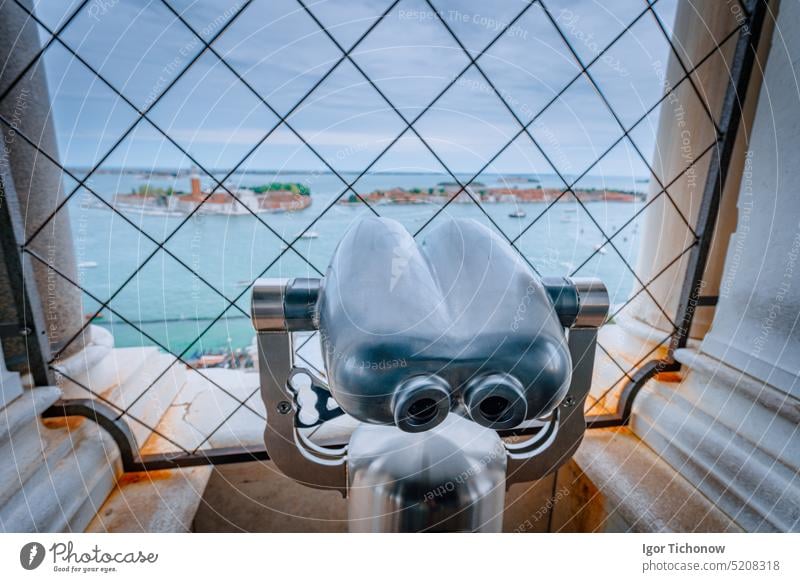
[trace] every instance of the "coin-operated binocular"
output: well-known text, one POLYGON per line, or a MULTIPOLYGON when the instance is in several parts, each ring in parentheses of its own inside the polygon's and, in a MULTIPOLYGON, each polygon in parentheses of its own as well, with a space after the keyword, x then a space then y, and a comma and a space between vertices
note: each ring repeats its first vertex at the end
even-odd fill
POLYGON ((540 479, 571 459, 585 432, 584 404, 591 382, 597 331, 607 317, 609 301, 605 286, 595 279, 540 279, 508 243, 474 220, 446 220, 431 230, 421 246, 394 220, 371 218, 360 221, 340 240, 324 279, 261 279, 253 289, 252 317, 258 336, 261 389, 267 412, 265 439, 268 455, 284 474, 308 486, 337 489, 347 496, 351 531, 501 531, 505 489, 513 483, 540 479), (326 379, 294 363, 292 333, 318 329, 326 379), (356 429, 337 446, 323 446, 308 435, 345 414, 355 420, 356 429))

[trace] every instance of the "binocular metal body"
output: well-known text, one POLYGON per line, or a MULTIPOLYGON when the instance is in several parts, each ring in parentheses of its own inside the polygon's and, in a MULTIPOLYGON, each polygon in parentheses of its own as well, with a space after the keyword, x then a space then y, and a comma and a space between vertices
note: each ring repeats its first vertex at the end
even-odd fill
POLYGON ((597 280, 540 279, 506 241, 473 220, 447 220, 431 230, 421 247, 398 222, 370 217, 351 228, 338 245, 324 279, 258 280, 253 291, 252 316, 258 335, 260 377, 267 410, 266 446, 271 459, 289 476, 310 486, 340 489, 349 499, 351 529, 359 531, 497 531, 501 524, 504 490, 511 483, 541 478, 569 460, 585 432, 583 406, 591 381, 597 330, 608 314, 608 297, 604 286, 597 280), (326 379, 293 364, 292 332, 319 331, 326 379), (340 447, 320 446, 308 438, 305 430, 345 413, 361 423, 340 447), (313 422, 304 421, 299 376, 304 376, 314 397, 313 422), (500 439, 516 430, 528 436, 509 442, 500 439))

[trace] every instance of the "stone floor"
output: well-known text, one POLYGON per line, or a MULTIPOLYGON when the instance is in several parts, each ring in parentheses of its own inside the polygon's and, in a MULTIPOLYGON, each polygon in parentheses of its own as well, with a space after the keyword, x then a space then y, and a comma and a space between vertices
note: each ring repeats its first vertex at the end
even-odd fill
MULTIPOLYGON (((692 531, 701 532, 740 531, 733 522, 627 429, 607 429, 588 432, 575 458, 564 466, 554 475, 537 482, 515 485, 507 492, 503 531, 522 533, 559 532, 692 531)), ((214 469, 194 519, 193 530, 201 532, 347 532, 346 516, 347 504, 338 492, 308 489, 285 477, 269 462, 219 466, 214 469)))
MULTIPOLYGON (((347 502, 338 492, 314 490, 298 484, 279 473, 271 462, 228 465, 216 467, 209 481, 194 520, 194 531, 202 532, 347 532, 347 502)), ((514 485, 507 494, 504 521, 504 532, 545 532, 560 525, 556 520, 563 522, 570 511, 561 511, 558 518, 556 509, 576 500, 568 499, 563 489, 555 488, 553 478, 549 477, 538 483, 514 485)), ((587 511, 569 525, 569 531, 581 531, 590 526, 585 523, 590 516, 598 523, 601 515, 587 511)), ((576 471, 573 467, 559 473, 566 479, 576 471)))
MULTIPOLYGON (((347 532, 347 502, 338 492, 314 490, 298 484, 279 473, 271 463, 247 463, 216 468, 210 480, 194 521, 194 530, 200 532, 347 532)), ((507 498, 504 529, 508 531, 547 531, 552 485, 552 478, 538 484, 513 487, 507 498)))

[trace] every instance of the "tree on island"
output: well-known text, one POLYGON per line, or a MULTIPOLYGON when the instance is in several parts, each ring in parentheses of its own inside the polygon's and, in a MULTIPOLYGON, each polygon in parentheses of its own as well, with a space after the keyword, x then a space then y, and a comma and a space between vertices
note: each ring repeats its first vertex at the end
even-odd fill
POLYGON ((136 195, 146 197, 164 197, 174 195, 174 189, 170 187, 165 188, 152 186, 148 184, 132 189, 132 195, 136 195))
POLYGON ((267 192, 280 191, 288 191, 303 196, 310 196, 310 190, 306 185, 297 183, 286 183, 275 182, 267 184, 252 187, 251 190, 258 194, 263 194, 267 192))

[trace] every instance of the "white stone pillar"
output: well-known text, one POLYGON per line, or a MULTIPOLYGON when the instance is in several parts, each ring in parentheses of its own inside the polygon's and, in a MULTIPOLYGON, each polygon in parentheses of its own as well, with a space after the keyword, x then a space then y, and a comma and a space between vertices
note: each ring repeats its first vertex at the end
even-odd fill
MULTIPOLYGON (((712 152, 698 160, 698 155, 715 140, 714 129, 702 104, 704 100, 714 116, 718 118, 725 91, 730 81, 730 61, 738 36, 734 34, 722 48, 700 66, 692 77, 703 100, 701 101, 688 81, 675 85, 686 74, 674 54, 670 53, 665 80, 667 87, 675 87, 674 96, 665 100, 660 111, 656 146, 651 165, 663 183, 669 183, 694 160, 699 161, 667 190, 675 204, 691 225, 695 225, 712 152)), ((763 28, 759 50, 759 63, 753 71, 706 267, 702 295, 717 295, 728 241, 736 225, 738 190, 745 164, 747 137, 751 130, 762 80, 762 67, 768 55, 773 22, 769 18, 763 28)), ((621 366, 629 369, 642 361, 667 357, 668 335, 673 330, 665 316, 649 296, 635 287, 636 298, 615 319, 616 325, 605 325, 600 332, 600 342, 621 366)), ((737 25, 737 18, 742 16, 732 3, 707 0, 683 0, 678 6, 672 39, 687 69, 692 69, 716 47, 737 25)), ((668 198, 662 194, 644 213, 636 271, 646 284, 693 242, 693 236, 668 198)), ((649 288, 655 299, 674 320, 688 261, 688 252, 654 281, 649 288)), ((600 399, 595 410, 608 413, 616 410, 621 384, 611 389, 621 376, 620 368, 599 352, 591 396, 600 399)), ((697 307, 689 339, 701 339, 710 325, 714 307, 697 307)), ((656 196, 661 188, 651 179, 649 198, 656 196)))
MULTIPOLYGON (((684 81, 662 105, 652 166, 662 183, 667 184, 692 163, 715 138, 715 131, 703 104, 717 118, 729 79, 730 60, 736 41, 735 35, 723 46, 723 50, 707 60, 692 77, 702 98, 698 99, 690 82, 684 81)), ((667 190, 673 202, 663 195, 645 212, 637 268, 640 278, 647 283, 693 242, 693 236, 675 208, 695 227, 708 168, 713 152, 709 152, 667 190)), ((739 4, 710 0, 681 1, 677 10, 673 40, 687 69, 691 69, 734 29, 741 14, 736 8, 739 4)), ((724 255, 736 218, 735 200, 741 176, 746 146, 746 137, 750 130, 761 80, 761 72, 757 67, 753 74, 721 205, 717 227, 705 274, 703 295, 717 295, 724 255)), ((674 319, 688 261, 688 253, 648 287, 656 300, 674 319)), ((624 312, 654 328, 654 337, 661 338, 672 329, 664 315, 644 292, 624 312)), ((713 312, 712 307, 699 307, 694 318, 691 337, 701 338, 709 327, 713 312)), ((670 54, 666 75, 666 87, 673 87, 686 74, 674 54, 670 54)), ((651 179, 649 197, 653 197, 661 191, 657 182, 651 179)), ((768 26, 761 37, 768 38, 770 33, 768 26)))
POLYGON ((770 384, 795 398, 800 398, 800 225, 800 101, 796 77, 797 59, 800 54, 800 6, 797 2, 782 2, 777 39, 770 54, 751 138, 750 146, 738 200, 738 224, 728 247, 719 300, 712 327, 702 345, 702 351, 759 380, 770 384))
POLYGON ((4 353, 0 344, 0 411, 8 405, 15 399, 22 394, 22 384, 18 373, 9 371, 6 367, 4 353))
MULTIPOLYGON (((63 195, 60 170, 19 135, 24 134, 56 159, 58 149, 52 121, 52 110, 43 61, 39 60, 0 104, 0 114, 15 127, 0 126, 3 143, 3 155, 7 156, 27 234, 31 235, 56 208, 63 195)), ((34 260, 33 267, 51 346, 55 352, 60 349, 83 325, 83 314, 80 291, 44 265, 34 260)), ((13 2, 0 3, 0 92, 4 92, 41 48, 36 24, 13 2)), ((31 248, 76 282, 77 274, 68 208, 64 207, 32 243, 31 248)), ((6 320, 13 320, 12 302, 0 281, 0 311, 6 320)), ((23 353, 12 353, 7 349, 7 357, 24 360, 24 346, 19 342, 8 342, 6 347, 23 353)), ((67 355, 77 352, 91 339, 85 334, 67 349, 67 355)))
POLYGON ((800 2, 781 1, 750 136, 749 152, 742 164, 743 177, 738 187, 738 220, 726 254, 720 288, 720 298, 710 329, 699 346, 677 350, 674 357, 684 366, 679 383, 650 380, 634 403, 632 427, 637 435, 745 531, 800 531, 800 430, 800 201, 797 188, 800 183, 800 97, 796 74, 800 43, 800 2))

